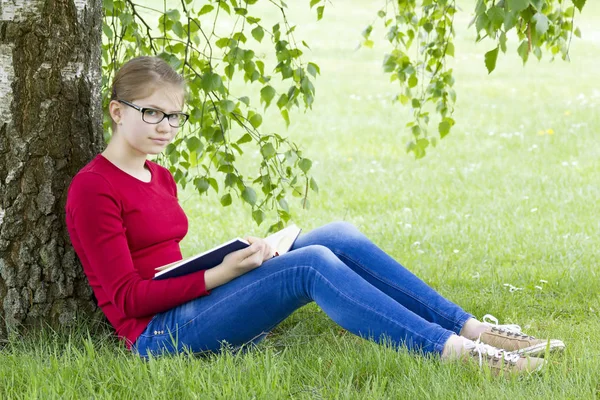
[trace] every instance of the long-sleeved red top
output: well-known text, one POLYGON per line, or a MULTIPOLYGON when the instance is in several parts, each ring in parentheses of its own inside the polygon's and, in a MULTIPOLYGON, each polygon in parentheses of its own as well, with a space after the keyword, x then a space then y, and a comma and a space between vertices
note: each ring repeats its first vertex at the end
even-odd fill
POLYGON ((118 336, 124 340, 129 348, 144 330, 154 315, 208 293, 205 287, 204 270, 181 277, 162 280, 152 280, 156 267, 182 259, 179 243, 187 233, 188 227, 187 217, 178 202, 176 183, 167 169, 147 159, 146 164, 152 175, 151 181, 146 183, 126 173, 99 154, 74 177, 69 188, 66 206, 66 223, 71 240, 101 309, 116 330, 118 336))

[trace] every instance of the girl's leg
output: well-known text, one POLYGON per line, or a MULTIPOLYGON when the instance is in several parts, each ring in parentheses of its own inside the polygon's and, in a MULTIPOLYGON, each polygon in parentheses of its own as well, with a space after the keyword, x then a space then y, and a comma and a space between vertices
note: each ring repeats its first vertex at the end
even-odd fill
POLYGON ((458 306, 446 299, 387 254, 379 248, 351 224, 344 222, 331 223, 300 236, 292 248, 292 252, 305 246, 320 245, 327 247, 341 260, 353 270, 371 284, 417 315, 446 329, 459 333, 467 320, 473 317, 458 306))
POLYGON ((213 289, 210 295, 199 298, 156 316, 132 347, 144 357, 149 353, 179 352, 188 347, 192 352, 219 351, 223 342, 237 347, 264 335, 298 308, 314 300, 336 323, 354 334, 377 341, 388 340, 397 345, 406 345, 409 349, 430 352, 441 353, 452 332, 422 318, 410 311, 359 276, 325 246, 306 246, 265 262, 262 266, 222 286, 213 289))

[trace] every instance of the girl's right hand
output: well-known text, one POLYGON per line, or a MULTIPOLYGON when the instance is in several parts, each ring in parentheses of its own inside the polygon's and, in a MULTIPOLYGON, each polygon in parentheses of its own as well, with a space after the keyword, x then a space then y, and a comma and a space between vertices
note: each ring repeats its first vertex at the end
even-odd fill
POLYGON ((223 269, 236 273, 235 276, 238 276, 250 271, 261 266, 265 257, 265 252, 269 251, 268 246, 265 241, 255 241, 248 247, 231 253, 226 256, 225 257, 222 263, 223 269))
POLYGON ((222 263, 215 267, 206 270, 204 276, 206 289, 209 290, 222 285, 262 265, 263 261, 268 258, 267 255, 272 252, 267 243, 262 240, 259 240, 252 243, 249 247, 230 253, 224 258, 222 263))

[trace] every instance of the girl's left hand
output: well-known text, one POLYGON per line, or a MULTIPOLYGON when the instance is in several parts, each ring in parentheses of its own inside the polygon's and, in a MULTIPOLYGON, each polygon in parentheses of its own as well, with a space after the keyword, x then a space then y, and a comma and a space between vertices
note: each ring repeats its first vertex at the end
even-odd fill
POLYGON ((262 260, 265 261, 270 259, 274 257, 275 255, 275 251, 264 239, 256 237, 250 236, 245 239, 251 244, 257 242, 261 243, 262 247, 262 256, 263 256, 262 260))

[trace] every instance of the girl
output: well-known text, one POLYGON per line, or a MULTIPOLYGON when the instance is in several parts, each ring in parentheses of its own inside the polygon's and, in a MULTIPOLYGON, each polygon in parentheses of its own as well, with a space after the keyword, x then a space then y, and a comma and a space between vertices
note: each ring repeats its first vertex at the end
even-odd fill
POLYGON ((388 341, 418 352, 438 354, 443 359, 474 359, 498 373, 528 373, 539 370, 545 363, 540 357, 547 350, 563 350, 564 344, 557 340, 539 340, 521 333, 518 327, 480 322, 432 289, 380 249, 350 224, 342 222, 329 224, 299 237, 289 253, 273 258, 273 250, 260 238, 248 238, 252 246, 228 255, 220 265, 208 270, 166 280, 152 280, 155 268, 182 259, 179 243, 187 233, 188 221, 178 202, 176 185, 168 169, 146 159, 148 154, 158 154, 171 142, 188 117, 183 111, 185 81, 160 58, 140 57, 128 61, 115 76, 108 110, 113 122, 113 136, 105 151, 98 155, 75 176, 69 188, 66 209, 66 221, 70 237, 101 309, 130 349, 142 356, 181 352, 186 348, 194 352, 218 351, 224 342, 234 346, 257 342, 295 310, 314 300, 331 319, 352 333, 379 342, 388 341))

